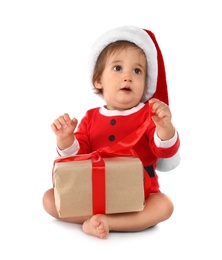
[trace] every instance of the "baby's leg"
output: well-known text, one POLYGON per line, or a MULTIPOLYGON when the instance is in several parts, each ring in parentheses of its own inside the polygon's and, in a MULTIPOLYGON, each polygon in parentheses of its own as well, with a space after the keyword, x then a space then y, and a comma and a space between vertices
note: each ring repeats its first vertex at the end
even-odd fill
POLYGON ((88 234, 96 236, 102 238, 107 238, 110 231, 141 231, 156 225, 161 222, 166 220, 172 215, 173 211, 173 205, 171 201, 165 194, 161 193, 156 193, 150 195, 146 202, 145 206, 143 210, 139 212, 118 214, 99 215, 95 215, 85 221, 83 225, 83 231, 88 234))
POLYGON ((49 189, 44 193, 43 200, 43 204, 45 211, 53 217, 59 220, 66 222, 81 224, 85 222, 90 216, 78 217, 74 217, 60 218, 57 212, 55 204, 54 191, 53 189, 49 189))
POLYGON ((84 222, 82 228, 85 233, 96 236, 102 239, 104 239, 108 237, 109 233, 109 226, 108 217, 105 215, 98 214, 93 216, 84 222))
POLYGON ((137 231, 146 229, 155 225, 169 218, 173 212, 173 205, 170 199, 166 195, 162 193, 158 193, 152 194, 146 199, 146 203, 144 208, 141 212, 130 213, 116 214, 102 215, 100 214, 92 216, 77 217, 63 218, 59 218, 55 205, 54 194, 53 189, 49 189, 51 190, 46 191, 43 197, 43 204, 45 209, 47 213, 56 218, 63 221, 74 223, 83 224, 83 231, 88 234, 96 236, 103 239, 108 237, 110 231, 137 231))

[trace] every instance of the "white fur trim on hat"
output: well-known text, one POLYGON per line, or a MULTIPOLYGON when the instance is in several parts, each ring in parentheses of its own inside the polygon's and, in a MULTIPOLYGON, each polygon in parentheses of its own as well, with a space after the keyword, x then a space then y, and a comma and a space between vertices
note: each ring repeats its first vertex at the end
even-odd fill
POLYGON ((173 170, 180 164, 181 158, 180 154, 178 151, 175 155, 169 158, 159 158, 157 161, 156 169, 159 171, 164 172, 173 170))
POLYGON ((147 87, 147 91, 142 100, 144 102, 152 97, 156 90, 158 70, 157 51, 154 43, 148 33, 142 29, 138 27, 132 26, 121 26, 108 31, 99 37, 96 41, 92 46, 89 63, 89 69, 90 79, 92 83, 93 74, 96 63, 99 56, 103 49, 108 45, 113 42, 121 40, 126 40, 132 42, 142 49, 146 55, 148 67, 147 72, 148 78, 147 87))

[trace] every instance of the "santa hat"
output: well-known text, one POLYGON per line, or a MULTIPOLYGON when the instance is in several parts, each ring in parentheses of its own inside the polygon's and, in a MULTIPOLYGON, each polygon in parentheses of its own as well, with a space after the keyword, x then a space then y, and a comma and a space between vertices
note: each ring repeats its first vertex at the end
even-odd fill
MULTIPOLYGON (((158 99, 162 101, 167 104, 169 104, 167 86, 165 70, 164 62, 161 51, 154 35, 151 31, 134 26, 122 26, 110 30, 100 36, 92 46, 91 51, 89 62, 89 69, 90 79, 92 83, 92 80, 95 66, 98 58, 103 49, 110 44, 117 41, 124 40, 132 42, 142 49, 146 56, 148 66, 147 67, 147 75, 148 75, 146 92, 141 101, 145 102, 153 97, 158 99)), ((157 164, 157 170, 162 171, 168 171, 173 169, 177 167, 180 162, 180 156, 177 151, 177 154, 170 158, 158 159, 157 164)))
POLYGON ((142 49, 146 56, 148 66, 147 67, 147 75, 148 75, 146 92, 142 100, 144 103, 152 97, 155 97, 168 104, 169 103, 164 63, 161 51, 154 35, 151 31, 147 30, 134 26, 121 26, 108 31, 100 36, 97 40, 93 45, 91 51, 89 63, 90 79, 92 83, 93 74, 96 63, 99 56, 103 49, 110 44, 116 41, 124 40, 132 42, 142 49))

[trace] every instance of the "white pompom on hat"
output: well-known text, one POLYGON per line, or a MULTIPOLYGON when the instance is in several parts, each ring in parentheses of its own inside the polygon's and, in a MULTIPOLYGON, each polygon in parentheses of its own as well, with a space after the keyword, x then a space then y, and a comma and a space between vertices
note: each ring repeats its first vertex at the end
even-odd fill
POLYGON ((145 102, 151 98, 155 97, 168 104, 168 95, 164 63, 163 59, 162 54, 159 47, 154 35, 151 31, 134 26, 122 26, 110 30, 101 35, 92 46, 89 61, 89 69, 90 79, 92 83, 92 80, 95 66, 98 58, 103 49, 110 44, 114 42, 124 40, 132 42, 142 49, 146 56, 148 66, 147 67, 147 73, 148 77, 147 82, 147 90, 141 101, 145 102))
MULTIPOLYGON (((161 51, 156 40, 155 35, 151 31, 134 26, 122 26, 110 30, 101 35, 92 46, 90 55, 89 60, 89 68, 90 80, 93 85, 92 81, 94 70, 98 57, 105 47, 114 42, 124 40, 132 42, 142 49, 146 56, 147 62, 147 73, 148 77, 147 82, 147 88, 146 92, 141 101, 144 102, 148 101, 152 97, 160 100, 169 105, 167 86, 165 69, 164 62, 161 51)), ((172 170, 178 166, 180 162, 180 155, 178 151, 173 157, 169 158, 161 158, 157 160, 157 170, 162 171, 168 171, 172 170)))

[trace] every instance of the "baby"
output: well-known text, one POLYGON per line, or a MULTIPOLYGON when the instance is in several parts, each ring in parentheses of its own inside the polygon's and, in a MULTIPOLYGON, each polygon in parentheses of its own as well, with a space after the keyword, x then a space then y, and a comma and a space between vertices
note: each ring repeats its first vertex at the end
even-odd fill
POLYGON ((118 214, 99 214, 88 216, 60 218, 56 210, 53 187, 45 192, 43 198, 43 204, 47 213, 54 217, 63 221, 82 224, 82 228, 85 233, 104 239, 108 237, 110 231, 138 231, 146 229, 166 220, 172 215, 174 208, 173 204, 169 197, 160 191, 158 176, 156 170, 168 171, 176 167, 180 162, 179 151, 180 142, 178 133, 173 125, 171 111, 169 107, 167 87, 164 64, 161 52, 154 35, 151 31, 146 30, 133 26, 120 26, 105 33, 93 44, 90 59, 90 76, 95 93, 101 96, 105 102, 105 106, 89 109, 77 127, 78 122, 76 118, 71 118, 67 112, 55 119, 51 126, 57 140, 57 151, 60 156, 67 156, 90 153, 104 147, 108 147, 118 142, 142 125, 149 115, 151 105, 153 117, 145 133, 133 148, 144 165, 144 183, 145 205, 143 210, 138 212, 118 214))

